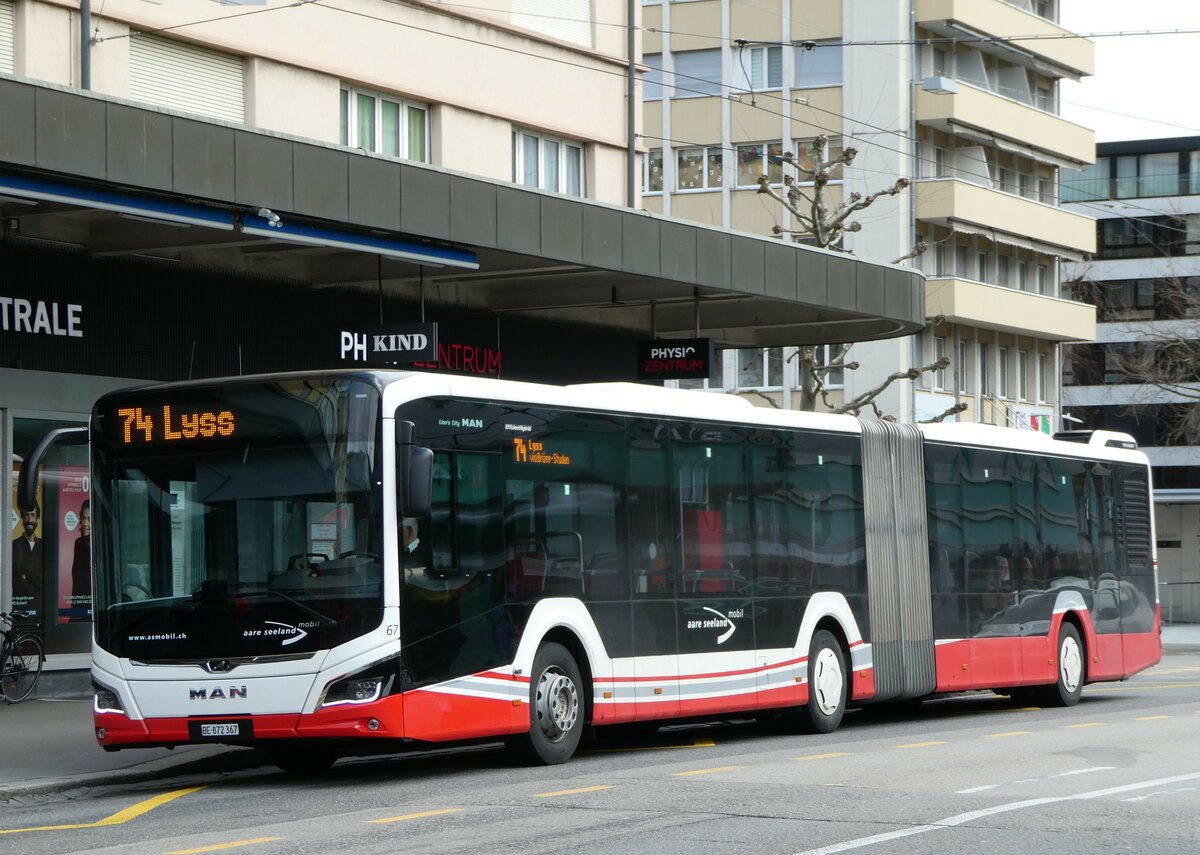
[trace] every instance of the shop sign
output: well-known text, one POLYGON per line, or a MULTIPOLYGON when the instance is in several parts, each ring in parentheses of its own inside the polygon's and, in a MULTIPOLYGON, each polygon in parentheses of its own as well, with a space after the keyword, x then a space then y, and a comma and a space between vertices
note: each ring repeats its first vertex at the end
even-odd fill
POLYGON ((641 341, 637 343, 637 357, 638 361, 637 376, 639 380, 704 379, 710 375, 715 356, 712 340, 707 338, 641 341))
POLYGON ((37 301, 0 295, 0 331, 66 337, 82 338, 82 306, 78 304, 62 304, 51 301, 37 301))
POLYGON ((341 330, 339 344, 339 357, 342 362, 369 365, 392 365, 436 359, 438 348, 436 323, 417 323, 373 326, 362 332, 341 330))

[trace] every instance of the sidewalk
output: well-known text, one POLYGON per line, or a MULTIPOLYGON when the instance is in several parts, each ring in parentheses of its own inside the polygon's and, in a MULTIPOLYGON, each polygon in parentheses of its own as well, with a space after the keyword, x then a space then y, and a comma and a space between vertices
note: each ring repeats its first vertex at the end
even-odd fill
POLYGON ((171 750, 159 748, 106 753, 96 743, 93 730, 91 699, 30 699, 17 705, 0 705, 0 803, 11 797, 123 782, 134 783, 185 771, 208 772, 229 771, 263 765, 267 762, 260 752, 248 749, 213 745, 187 746, 171 750))
MULTIPOLYGON (((17 796, 107 784, 144 781, 184 772, 209 773, 270 766, 264 755, 256 750, 214 745, 187 746, 174 749, 139 749, 108 753, 99 748, 94 740, 90 699, 52 698, 27 701, 17 705, 0 705, 0 801, 17 796)), ((1164 654, 1200 652, 1200 625, 1175 625, 1163 627, 1164 654)))

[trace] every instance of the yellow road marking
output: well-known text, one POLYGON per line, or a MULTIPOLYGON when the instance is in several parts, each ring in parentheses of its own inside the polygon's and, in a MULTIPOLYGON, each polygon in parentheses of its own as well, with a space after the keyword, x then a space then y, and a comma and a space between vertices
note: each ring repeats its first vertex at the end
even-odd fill
POLYGON ((649 746, 641 746, 625 748, 599 749, 589 750, 585 753, 626 753, 642 751, 669 750, 709 747, 715 747, 715 742, 709 737, 697 737, 692 744, 657 745, 649 746))
POLYGON ((1105 722, 1087 722, 1085 723, 1081 723, 1062 726, 1066 729, 1076 729, 1105 726, 1105 722))
POLYGON ((412 820, 422 818, 451 814, 465 810, 458 808, 451 809, 440 809, 387 818, 376 819, 367 821, 370 823, 383 824, 412 820))
POLYGON ((1152 677, 1160 676, 1169 674, 1186 673, 1191 673, 1200 671, 1200 667, 1177 667, 1179 668, 1165 669, 1156 668, 1148 675, 1152 677))
POLYGON ((1142 682, 1133 685, 1123 686, 1088 686, 1088 693, 1151 691, 1200 687, 1200 682, 1157 684, 1150 684, 1142 682))
POLYGON ((674 777, 683 777, 700 775, 727 772, 744 768, 744 766, 736 765, 727 766, 673 773, 674 777))
POLYGON ((613 785, 595 785, 597 786, 586 787, 536 794, 532 797, 539 798, 547 798, 584 793, 601 791, 613 788, 613 785))
POLYGON ((1138 721, 1147 721, 1160 720, 1172 718, 1170 715, 1152 715, 1150 716, 1144 716, 1134 717, 1133 720, 1138 721))
POLYGON ((96 822, 67 824, 14 829, 0 829, 0 835, 28 832, 81 829, 124 824, 156 808, 176 799, 205 788, 203 786, 194 786, 164 793, 143 801, 96 822))
POLYGON ((845 752, 832 752, 821 754, 811 755, 792 758, 793 760, 800 761, 807 761, 829 759, 848 756, 852 756, 851 753, 845 752))
POLYGON ((273 837, 261 837, 232 842, 169 852, 166 855, 197 855, 197 853, 205 853, 282 840, 285 838, 273 837))
POLYGON ((945 741, 928 741, 926 742, 912 743, 893 746, 898 749, 912 749, 936 746, 947 744, 945 741))
POLYGON ((994 739, 1004 738, 1024 735, 1028 735, 1029 731, 1013 731, 1008 732, 989 734, 985 734, 985 738, 994 739))

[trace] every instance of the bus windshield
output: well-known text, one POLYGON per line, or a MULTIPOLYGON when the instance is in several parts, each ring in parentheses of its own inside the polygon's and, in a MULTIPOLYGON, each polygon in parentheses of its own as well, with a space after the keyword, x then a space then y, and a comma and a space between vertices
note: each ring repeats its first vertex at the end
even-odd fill
POLYGON ((118 393, 100 400, 93 415, 95 616, 97 644, 114 655, 152 662, 193 661, 303 655, 338 644, 376 628, 382 619, 378 390, 360 379, 320 378, 118 393))

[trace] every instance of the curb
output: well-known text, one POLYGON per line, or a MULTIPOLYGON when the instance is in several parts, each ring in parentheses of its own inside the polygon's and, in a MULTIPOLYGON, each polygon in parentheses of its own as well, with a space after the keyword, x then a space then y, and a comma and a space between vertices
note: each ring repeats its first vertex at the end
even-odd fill
POLYGON ((0 802, 17 797, 42 795, 78 789, 111 785, 141 783, 186 774, 205 774, 234 772, 271 765, 264 752, 259 750, 216 745, 197 747, 178 757, 167 757, 124 768, 4 784, 0 784, 0 802))

